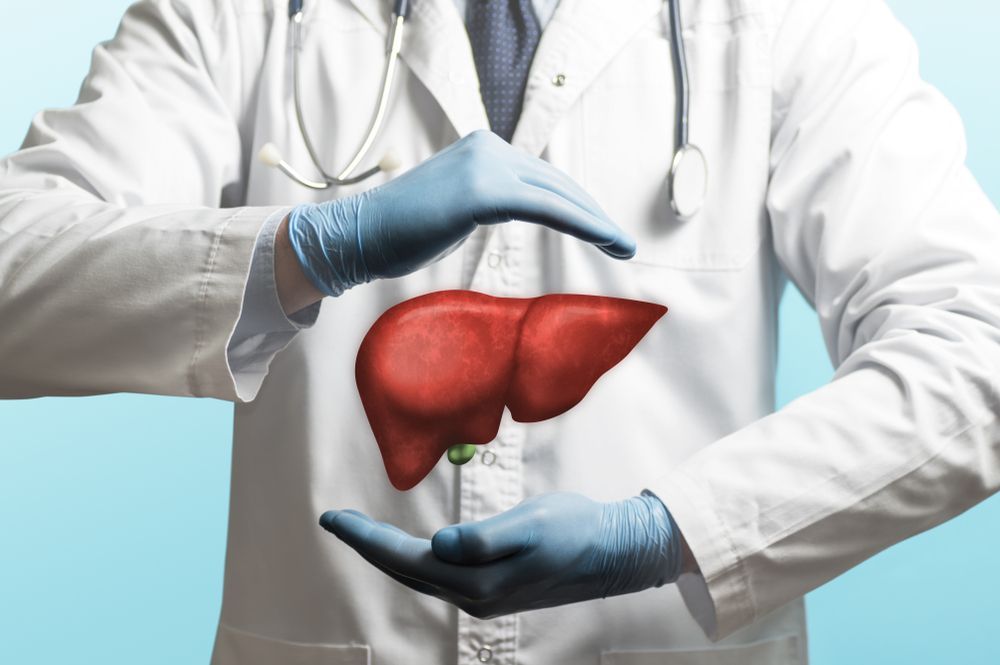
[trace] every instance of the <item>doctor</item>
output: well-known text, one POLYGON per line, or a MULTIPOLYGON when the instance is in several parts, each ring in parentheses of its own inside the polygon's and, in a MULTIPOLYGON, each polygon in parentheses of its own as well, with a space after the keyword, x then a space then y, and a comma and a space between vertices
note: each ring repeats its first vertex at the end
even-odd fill
MULTIPOLYGON (((914 43, 879 0, 683 0, 682 31, 691 83, 691 137, 709 163, 706 200, 689 219, 674 214, 667 191, 676 110, 669 39, 660 1, 413 2, 394 94, 372 160, 392 149, 403 170, 325 192, 307 190, 253 158, 268 141, 281 146, 289 163, 309 164, 295 118, 289 15, 284 0, 146 0, 129 10, 114 41, 98 47, 77 106, 37 115, 22 150, 0 162, 0 394, 5 398, 128 391, 216 397, 236 401, 231 512, 223 609, 213 659, 218 665, 501 663, 505 665, 793 664, 807 661, 802 595, 884 548, 952 517, 996 491, 999 484, 1000 218, 964 166, 964 137, 959 117, 940 94, 919 79, 914 43), (408 494, 390 488, 353 384, 354 354, 367 328, 387 307, 420 294, 453 287, 519 297, 574 291, 665 303, 672 311, 577 407, 558 419, 527 425, 504 419, 498 437, 462 468, 444 463, 408 494), (833 383, 772 414, 777 302, 790 278, 816 307, 837 373, 833 383), (330 507, 323 524, 364 556, 358 556, 315 524, 330 507)), ((304 117, 327 171, 348 162, 366 131, 380 81, 390 7, 380 0, 315 0, 307 5, 299 54, 304 117)))

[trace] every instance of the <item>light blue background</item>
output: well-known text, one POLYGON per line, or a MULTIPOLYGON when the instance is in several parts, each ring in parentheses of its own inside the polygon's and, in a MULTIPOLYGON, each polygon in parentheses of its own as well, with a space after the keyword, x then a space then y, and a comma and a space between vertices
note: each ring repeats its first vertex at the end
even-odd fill
MULTIPOLYGON (((231 406, 218 401, 126 396, 0 403, 0 664, 99 663, 103 665, 172 664, 207 662, 220 603, 228 491, 231 406)), ((810 595, 808 603, 813 664, 1000 663, 1000 499, 994 499, 941 527, 891 549, 810 595)), ((127 0, 20 2, 0 0, 0 154, 16 150, 35 110, 73 103, 94 43, 111 36, 127 0)), ((995 202, 1000 200, 1000 89, 996 72, 1000 64, 1000 4, 989 0, 894 0, 891 4, 921 42, 924 76, 943 89, 959 108, 968 126, 971 166, 995 202)), ((797 294, 789 291, 783 303, 779 398, 782 403, 826 381, 831 373, 812 313, 797 294)))

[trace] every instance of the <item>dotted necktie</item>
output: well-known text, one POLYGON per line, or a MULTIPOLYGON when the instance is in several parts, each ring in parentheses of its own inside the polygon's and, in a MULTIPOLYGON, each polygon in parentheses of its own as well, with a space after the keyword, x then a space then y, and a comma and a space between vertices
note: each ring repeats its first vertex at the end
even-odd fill
POLYGON ((528 71, 541 34, 541 30, 530 0, 470 0, 468 28, 476 67, 479 75, 481 93, 491 129, 505 140, 510 141, 520 115, 528 71))

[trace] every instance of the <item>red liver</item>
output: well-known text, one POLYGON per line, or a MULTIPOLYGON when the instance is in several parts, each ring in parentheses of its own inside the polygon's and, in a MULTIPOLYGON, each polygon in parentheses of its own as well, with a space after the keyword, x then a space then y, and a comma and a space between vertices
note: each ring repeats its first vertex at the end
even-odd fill
POLYGON ((474 291, 440 291, 411 299, 389 309, 372 326, 359 348, 356 365, 356 378, 361 400, 380 449, 390 482, 399 490, 409 490, 425 477, 450 446, 463 443, 486 444, 496 437, 505 404, 518 422, 536 422, 557 416, 579 403, 599 377, 623 359, 668 309, 661 305, 608 297, 560 294, 531 299, 497 298, 474 291))

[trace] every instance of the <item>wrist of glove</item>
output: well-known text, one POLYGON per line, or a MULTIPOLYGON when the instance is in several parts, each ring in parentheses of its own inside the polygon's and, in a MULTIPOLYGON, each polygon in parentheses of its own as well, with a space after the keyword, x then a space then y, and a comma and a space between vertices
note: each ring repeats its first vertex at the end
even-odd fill
POLYGON ((645 492, 640 496, 617 502, 604 504, 602 518, 604 536, 599 558, 600 573, 605 585, 601 597, 626 594, 675 582, 681 573, 683 563, 680 533, 669 512, 661 501, 653 494, 645 492))
POLYGON ((352 287, 372 281, 375 277, 369 270, 364 254, 364 240, 359 232, 362 227, 362 213, 373 194, 369 191, 358 195, 316 204, 303 204, 290 211, 288 229, 290 243, 305 274, 317 289, 327 296, 338 296, 352 287))
POLYGON ((395 580, 415 590, 452 603, 475 617, 483 618, 636 592, 675 581, 682 571, 681 536, 666 507, 652 493, 617 502, 599 503, 575 493, 554 493, 528 499, 507 512, 482 521, 446 527, 435 534, 431 541, 414 537, 389 524, 377 522, 356 511, 330 511, 320 519, 322 525, 395 580))

